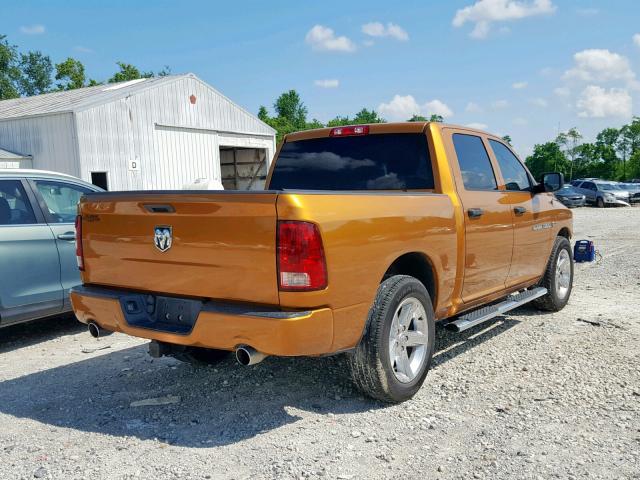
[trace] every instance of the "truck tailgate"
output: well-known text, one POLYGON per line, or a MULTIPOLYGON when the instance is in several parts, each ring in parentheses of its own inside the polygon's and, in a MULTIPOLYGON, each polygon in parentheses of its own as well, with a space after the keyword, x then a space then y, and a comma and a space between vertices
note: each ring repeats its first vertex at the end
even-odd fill
POLYGON ((92 194, 83 197, 79 207, 82 218, 82 231, 85 268, 83 279, 85 283, 174 295, 244 301, 267 304, 278 304, 278 293, 275 252, 276 232, 276 194, 268 192, 252 193, 220 192, 205 193, 195 192, 119 192, 92 194), (167 230, 171 237, 171 246, 167 248, 167 230), (156 246, 156 231, 162 236, 156 246))

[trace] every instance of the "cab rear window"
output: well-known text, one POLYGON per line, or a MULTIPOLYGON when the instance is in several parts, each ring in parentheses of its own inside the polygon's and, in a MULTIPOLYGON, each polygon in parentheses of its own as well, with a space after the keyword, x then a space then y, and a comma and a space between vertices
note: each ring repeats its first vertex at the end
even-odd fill
POLYGON ((284 144, 276 161, 269 188, 273 190, 328 190, 333 191, 352 190, 414 190, 434 188, 433 174, 425 134, 376 134, 359 136, 319 138, 289 142, 284 144))

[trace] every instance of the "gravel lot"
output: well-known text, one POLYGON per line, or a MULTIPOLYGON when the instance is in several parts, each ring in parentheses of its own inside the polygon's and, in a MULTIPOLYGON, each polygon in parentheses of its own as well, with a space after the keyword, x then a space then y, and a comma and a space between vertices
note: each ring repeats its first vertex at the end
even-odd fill
POLYGON ((0 478, 178 478, 182 479, 225 478, 506 478, 640 478, 640 208, 599 209, 585 208, 574 211, 576 238, 593 238, 603 258, 597 263, 577 265, 574 290, 569 306, 557 314, 542 314, 528 307, 457 336, 438 328, 435 364, 419 394, 410 402, 392 407, 368 400, 352 388, 342 357, 315 359, 268 359, 254 367, 240 367, 230 360, 216 368, 198 368, 165 358, 153 361, 147 354, 146 342, 117 334, 95 341, 71 317, 0 329, 0 478), (165 405, 137 406, 133 402, 164 396, 165 405))

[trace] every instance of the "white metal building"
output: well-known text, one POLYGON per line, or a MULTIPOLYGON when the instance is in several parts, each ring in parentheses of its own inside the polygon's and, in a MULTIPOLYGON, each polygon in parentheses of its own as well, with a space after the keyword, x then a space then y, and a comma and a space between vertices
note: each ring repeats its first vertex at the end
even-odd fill
POLYGON ((10 100, 0 101, 0 146, 6 158, 0 158, 0 168, 19 166, 67 173, 112 190, 180 189, 185 188, 214 188, 222 182, 226 189, 261 189, 275 150, 275 130, 192 74, 186 74, 123 82, 10 100))

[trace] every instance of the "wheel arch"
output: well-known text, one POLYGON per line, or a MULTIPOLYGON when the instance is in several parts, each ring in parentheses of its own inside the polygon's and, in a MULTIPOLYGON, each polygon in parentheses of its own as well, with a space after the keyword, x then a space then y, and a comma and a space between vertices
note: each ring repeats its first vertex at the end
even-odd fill
POLYGON ((570 240, 572 235, 571 236, 571 232, 569 228, 565 226, 566 227, 562 227, 558 232, 556 236, 561 236, 567 238, 567 240, 570 240))
POLYGON ((436 309, 438 291, 437 286, 437 275, 432 261, 424 252, 408 252, 396 258, 387 269, 384 274, 379 283, 394 275, 408 275, 417 279, 424 285, 428 292, 431 299, 434 310, 436 309))

